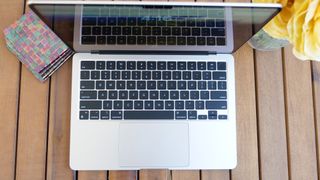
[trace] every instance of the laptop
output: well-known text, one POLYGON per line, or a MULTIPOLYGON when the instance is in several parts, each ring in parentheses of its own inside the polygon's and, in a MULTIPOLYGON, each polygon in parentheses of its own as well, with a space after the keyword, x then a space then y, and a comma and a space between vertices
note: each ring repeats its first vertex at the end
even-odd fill
POLYGON ((276 4, 227 3, 139 2, 93 1, 55 1, 31 0, 28 6, 50 25, 59 36, 77 52, 73 57, 72 78, 70 157, 70 167, 75 170, 120 170, 165 168, 172 169, 232 169, 237 165, 235 86, 234 60, 232 53, 249 39, 280 11, 282 5, 276 4))

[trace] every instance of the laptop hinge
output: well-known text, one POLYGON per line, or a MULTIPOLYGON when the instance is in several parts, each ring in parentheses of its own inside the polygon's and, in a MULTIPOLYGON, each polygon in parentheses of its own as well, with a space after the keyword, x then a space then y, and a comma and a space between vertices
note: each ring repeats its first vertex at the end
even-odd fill
POLYGON ((95 50, 90 52, 93 54, 119 54, 123 55, 127 54, 146 55, 214 55, 218 54, 216 52, 200 51, 129 51, 111 50, 95 50))

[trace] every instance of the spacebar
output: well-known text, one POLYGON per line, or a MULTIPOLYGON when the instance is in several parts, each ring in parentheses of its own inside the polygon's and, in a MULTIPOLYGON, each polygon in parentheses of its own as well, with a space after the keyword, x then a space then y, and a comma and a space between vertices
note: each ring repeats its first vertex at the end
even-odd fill
POLYGON ((124 111, 124 119, 127 120, 142 120, 146 119, 155 120, 159 120, 174 119, 174 111, 124 111))

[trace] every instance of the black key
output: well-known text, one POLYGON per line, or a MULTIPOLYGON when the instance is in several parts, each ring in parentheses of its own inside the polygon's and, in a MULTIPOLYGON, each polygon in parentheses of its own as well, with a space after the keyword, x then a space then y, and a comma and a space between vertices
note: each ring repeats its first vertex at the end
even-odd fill
POLYGON ((174 71, 172 74, 173 77, 171 77, 175 80, 181 80, 181 72, 179 71, 174 71))
POLYGON ((152 35, 161 35, 161 27, 152 27, 152 35))
POLYGON ((126 44, 126 36, 117 36, 117 44, 124 45, 122 44, 126 44))
POLYGON ((198 72, 195 71, 191 74, 193 74, 193 80, 201 80, 201 72, 197 71, 198 72))
POLYGON ((151 35, 151 27, 143 27, 142 30, 142 35, 151 35))
POLYGON ((80 101, 80 109, 101 109, 102 107, 102 101, 80 101))
POLYGON ((134 101, 134 109, 143 109, 143 101, 134 101))
POLYGON ((220 115, 218 116, 219 120, 226 120, 227 119, 227 115, 220 115))
POLYGON ((215 27, 215 20, 213 19, 206 19, 206 27, 215 27))
POLYGON ((209 91, 200 91, 200 99, 209 99, 209 91))
POLYGON ((181 35, 181 28, 177 27, 173 27, 175 28, 172 28, 172 35, 179 36, 181 35))
POLYGON ((101 27, 92 27, 92 34, 95 35, 101 35, 101 27))
POLYGON ((170 99, 179 99, 179 91, 170 91, 170 99))
POLYGON ((223 28, 212 28, 211 31, 211 35, 214 36, 225 36, 225 29, 223 28))
POLYGON ((154 36, 148 36, 147 39, 147 44, 150 45, 156 45, 156 37, 154 36))
POLYGON ((208 89, 211 90, 215 90, 216 88, 216 82, 214 81, 209 81, 208 84, 208 89))
POLYGON ((80 76, 81 79, 89 79, 90 77, 90 72, 88 71, 81 71, 80 76))
POLYGON ((160 89, 166 89, 166 81, 157 81, 157 88, 160 89))
POLYGON ((216 62, 207 62, 207 69, 210 70, 216 70, 216 62))
POLYGON ((194 101, 186 101, 186 104, 185 102, 186 109, 194 109, 194 101))
POLYGON ((105 89, 105 81, 96 81, 96 89, 105 89))
POLYGON ((186 45, 186 38, 184 37, 177 37, 177 45, 186 45))
POLYGON ((120 91, 119 92, 119 99, 128 99, 128 91, 122 91, 124 90, 120 91))
POLYGON ((213 72, 213 80, 226 80, 226 72, 213 72))
POLYGON ((91 79, 100 79, 100 71, 91 71, 91 79))
POLYGON ((146 68, 146 62, 142 61, 138 61, 137 64, 137 69, 140 70, 145 70, 146 68))
POLYGON ((115 68, 115 61, 107 61, 106 68, 106 69, 110 70, 114 70, 115 68))
POLYGON ((182 28, 182 35, 185 36, 190 36, 191 34, 191 29, 189 28, 182 28))
POLYGON ((206 62, 198 62, 197 65, 197 69, 200 70, 206 70, 206 62))
POLYGON ((145 107, 144 105, 145 109, 153 109, 153 101, 145 101, 145 107))
POLYGON ((223 37, 218 37, 217 40, 217 45, 223 46, 226 45, 225 38, 223 37))
POLYGON ((174 119, 174 111, 125 111, 124 114, 124 119, 128 120, 132 119, 136 120, 147 119, 151 119, 158 120, 163 119, 165 120, 174 119))
POLYGON ((215 37, 207 37, 207 45, 211 45, 212 46, 216 45, 216 42, 215 37))
POLYGON ((152 79, 157 80, 161 79, 161 71, 153 71, 152 74, 152 79))
POLYGON ((206 71, 202 73, 203 75, 203 80, 211 80, 211 72, 207 71, 206 71))
POLYGON ((98 120, 99 118, 99 111, 90 111, 90 120, 98 120))
POLYGON ((187 37, 187 45, 196 45, 196 38, 194 37, 187 37))
POLYGON ((217 115, 208 115, 208 119, 211 120, 216 120, 217 119, 217 115))
POLYGON ((140 45, 145 45, 146 43, 146 37, 144 36, 138 36, 137 40, 137 44, 140 45))
POLYGON ((196 70, 196 62, 188 62, 188 70, 196 70))
POLYGON ((147 62, 147 69, 150 70, 156 70, 156 62, 147 62))
POLYGON ((130 70, 135 70, 136 68, 136 62, 132 61, 127 61, 127 69, 130 70))
POLYGON ((107 99, 108 95, 107 97, 107 91, 99 91, 98 94, 98 99, 107 99))
POLYGON ((96 69, 102 70, 105 69, 105 61, 97 61, 96 64, 96 69))
POLYGON ((157 45, 166 45, 166 38, 164 37, 158 36, 157 39, 157 45))
POLYGON ((91 35, 91 27, 82 27, 82 35, 91 35))
POLYGON ((127 81, 127 89, 136 89, 136 82, 134 81, 127 81))
POLYGON ((167 21, 167 26, 176 26, 176 21, 173 19, 167 21))
POLYGON ((124 109, 133 109, 133 101, 124 101, 124 109))
POLYGON ((171 78, 171 71, 163 71, 162 74, 162 79, 166 80, 170 80, 171 78))
POLYGON ((94 81, 81 81, 80 84, 80 89, 94 89, 94 81))
POLYGON ((227 102, 225 101, 206 101, 206 109, 227 109, 227 102))
POLYGON ((117 21, 115 17, 108 17, 107 20, 108 25, 112 26, 116 25, 117 21))
POLYGON ((177 26, 185 26, 186 24, 185 20, 183 19, 177 19, 177 26))
POLYGON ((127 36, 127 44, 131 45, 135 45, 136 43, 136 36, 127 36))
POLYGON ((96 37, 94 36, 82 36, 81 39, 81 43, 84 44, 96 44, 96 37))
POLYGON ((106 89, 115 89, 115 81, 106 81, 106 89))
POLYGON ((227 89, 227 86, 226 81, 219 81, 218 84, 218 89, 221 90, 219 89, 223 90, 227 89))
POLYGON ((107 44, 114 44, 112 45, 116 44, 116 37, 114 36, 107 36, 107 44))
POLYGON ((176 70, 176 62, 168 62, 167 65, 167 69, 170 70, 176 70))
POLYGON ((147 88, 148 90, 155 89, 156 89, 157 83, 156 85, 156 81, 147 81, 147 88))
POLYGON ((178 70, 186 70, 186 62, 178 62, 178 70))
POLYGON ((151 71, 142 71, 142 79, 148 80, 151 79, 151 71))
POLYGON ((88 120, 89 118, 89 111, 80 111, 79 114, 79 119, 82 120, 88 120))
POLYGON ((165 101, 165 109, 174 109, 174 101, 165 101))
POLYGON ((141 27, 133 27, 132 32, 133 35, 141 35, 141 27))
POLYGON ((138 99, 138 91, 129 91, 129 99, 138 99))
POLYGON ((129 71, 122 71, 122 79, 123 79, 127 80, 131 78, 131 72, 129 71))
POLYGON ((218 70, 226 70, 226 62, 218 62, 217 65, 218 70))
POLYGON ((227 92, 225 91, 211 91, 210 95, 211 93, 211 99, 227 99, 227 92))
POLYGON ((200 36, 200 31, 201 33, 200 28, 192 28, 191 33, 192 31, 192 36, 200 36))
POLYGON ((206 81, 198 81, 198 89, 201 90, 206 90, 207 89, 206 85, 206 81))
POLYGON ((205 37, 197 37, 197 45, 205 45, 206 44, 205 37))
POLYGON ((225 23, 223 19, 217 19, 216 22, 216 27, 225 27, 225 23))
POLYGON ((157 91, 150 91, 150 99, 159 99, 159 92, 157 91))
POLYGON ((97 20, 96 17, 83 17, 82 20, 82 25, 92 25, 90 26, 95 25, 97 24, 97 20))
MULTIPOLYGON (((176 85, 176 81, 168 81, 167 84, 168 84, 168 88, 169 90, 173 90, 177 89, 176 85)), ((159 80, 158 84, 160 82, 159 80)))
POLYGON ((166 68, 166 62, 159 61, 158 63, 157 61, 157 69, 160 70, 165 70, 166 68))
POLYGON ((187 22, 187 26, 195 26, 196 24, 196 19, 188 19, 187 22))
POLYGON ((111 27, 103 27, 102 30, 102 35, 111 35, 111 27))
POLYGON ((217 116, 217 111, 208 111, 208 115, 211 116, 217 116))
POLYGON ((167 37, 167 45, 176 45, 176 37, 167 37))
POLYGON ((107 21, 108 20, 104 17, 98 17, 98 25, 106 25, 107 21))
POLYGON ((95 91, 80 91, 80 99, 96 99, 97 97, 97 92, 95 91))
POLYGON ((196 22, 196 26, 199 27, 204 27, 205 25, 205 21, 202 19, 198 19, 196 22))
POLYGON ((121 27, 112 27, 112 35, 121 35, 121 27))
POLYGON ((128 20, 127 21, 129 26, 135 26, 137 22, 137 21, 136 17, 128 17, 128 20))
POLYGON ((132 71, 132 79, 137 80, 141 79, 141 71, 132 71))
POLYGON ((187 112, 185 111, 176 111, 175 114, 175 119, 187 119, 187 112))
POLYGON ((118 99, 118 92, 116 91, 109 91, 109 99, 118 99))
POLYGON ((157 24, 159 26, 166 26, 166 21, 161 19, 158 19, 157 24))
POLYGON ((137 20, 138 22, 138 26, 145 26, 147 22, 145 18, 141 17, 140 16, 137 20))
POLYGON ((171 28, 169 27, 162 27, 162 35, 169 36, 171 35, 171 28))
POLYGON ((81 61, 81 69, 94 69, 95 67, 95 62, 93 61, 81 61))
POLYGON ((183 75, 183 80, 191 80, 191 72, 185 72, 184 70, 183 75))
POLYGON ((131 29, 132 31, 131 27, 122 27, 122 35, 126 35, 127 36, 131 35, 132 32, 131 29))
POLYGON ((186 81, 178 81, 178 89, 181 90, 187 89, 186 88, 186 81))
POLYGON ((117 61, 117 65, 116 66, 118 70, 124 70, 125 69, 125 65, 126 65, 125 61, 117 61))
POLYGON ((112 71, 111 74, 111 79, 120 79, 120 71, 112 71))
POLYGON ((197 111, 188 111, 188 119, 197 119, 197 111))
POLYGON ((155 109, 163 109, 164 107, 164 102, 162 101, 155 101, 155 109))
POLYGON ((156 18, 152 17, 149 17, 151 18, 147 21, 147 25, 150 26, 156 26, 156 18))
POLYGON ((121 26, 125 26, 127 23, 126 24, 127 20, 126 17, 118 17, 117 21, 118 19, 118 21, 117 25, 121 26))
POLYGON ((169 99, 169 92, 167 91, 160 91, 160 99, 169 99))
POLYGON ((111 111, 111 119, 115 120, 120 119, 122 119, 122 111, 111 111))
POLYGON ((146 89, 146 81, 137 81, 137 89, 146 89))
POLYGON ((197 89, 196 88, 196 81, 188 81, 188 89, 191 90, 197 89))
MULTIPOLYGON (((204 101, 196 101, 195 104, 196 109, 204 109, 204 101)), ((207 109, 208 109, 208 108, 207 107, 207 109)))
POLYGON ((202 28, 201 31, 201 35, 204 36, 210 36, 210 29, 208 28, 202 28))
POLYGON ((103 104, 103 109, 112 109, 112 101, 104 101, 103 104))
POLYGON ((113 104, 113 109, 122 109, 123 107, 123 102, 121 101, 114 101, 113 104))
POLYGON ((148 99, 148 93, 149 95, 148 91, 140 91, 139 94, 139 98, 142 99, 148 99))
POLYGON ((100 114, 100 119, 104 120, 108 120, 109 118, 109 111, 101 111, 100 114))
POLYGON ((176 101, 175 104, 175 109, 184 109, 184 101, 176 101))
POLYGON ((198 119, 201 120, 206 120, 207 119, 207 115, 198 115, 198 119))

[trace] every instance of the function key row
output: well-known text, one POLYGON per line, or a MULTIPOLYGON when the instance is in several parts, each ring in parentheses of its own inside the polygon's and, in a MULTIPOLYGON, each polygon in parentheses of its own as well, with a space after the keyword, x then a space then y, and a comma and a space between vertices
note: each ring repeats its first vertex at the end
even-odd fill
POLYGON ((143 61, 81 61, 81 69, 86 69, 91 70, 95 69, 100 70, 106 70, 104 69, 111 70, 226 70, 226 62, 183 62, 167 61, 169 62, 163 61, 147 61, 149 62, 143 61))

